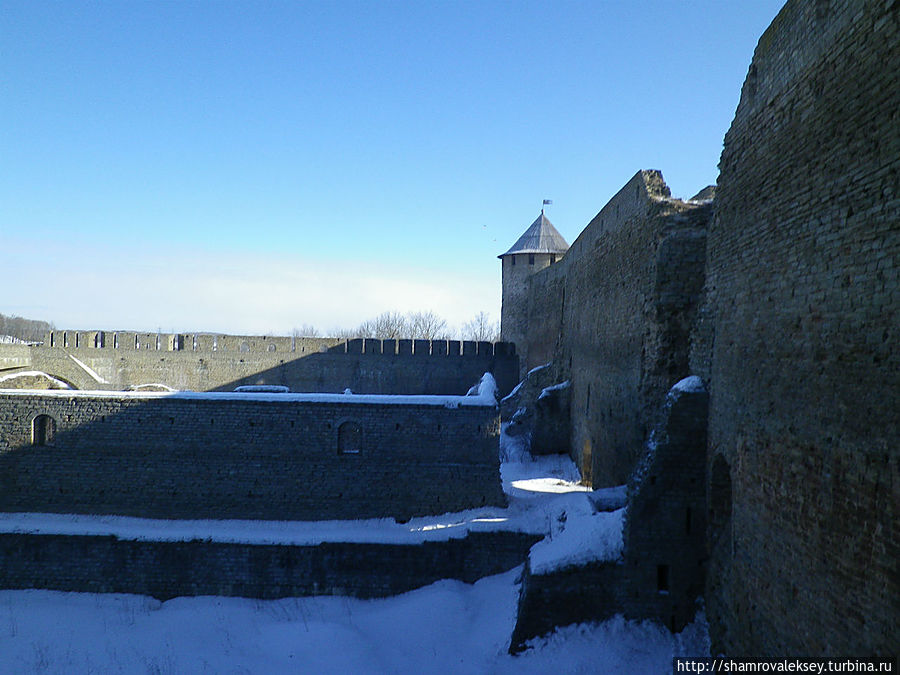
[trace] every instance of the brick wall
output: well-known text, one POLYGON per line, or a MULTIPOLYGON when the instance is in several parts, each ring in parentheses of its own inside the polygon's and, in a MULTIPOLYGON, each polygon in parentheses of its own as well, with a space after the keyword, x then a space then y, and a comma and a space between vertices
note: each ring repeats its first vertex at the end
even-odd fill
POLYGON ((158 518, 227 518, 305 520, 392 517, 400 519, 505 503, 499 476, 498 442, 499 420, 496 407, 480 405, 443 406, 418 403, 348 403, 308 401, 287 394, 285 400, 260 400, 252 394, 161 395, 84 392, 0 392, 0 511, 118 514, 158 518), (42 431, 41 415, 53 419, 50 434, 42 431))
POLYGON ((465 538, 411 545, 335 542, 308 546, 243 544, 196 540, 183 542, 121 540, 111 536, 0 534, 0 587, 5 589, 36 588, 78 592, 104 592, 145 594, 164 600, 179 596, 212 595, 266 598, 319 595, 341 595, 368 598, 391 596, 450 577, 471 583, 485 576, 501 573, 522 563, 538 536, 513 532, 471 533, 465 538))
POLYGON ((705 261, 706 229, 711 213, 711 205, 672 199, 659 171, 640 171, 611 199, 581 233, 560 263, 536 274, 529 280, 529 336, 520 350, 528 368, 553 359, 562 379, 571 380, 570 453, 582 470, 583 477, 597 487, 624 484, 658 418, 659 402, 676 382, 689 374, 690 333, 702 295, 705 261))
POLYGON ((900 3, 871 0, 791 0, 760 39, 721 158, 715 220, 709 232, 708 289, 710 315, 715 328, 706 376, 711 382, 709 448, 711 561, 706 599, 714 652, 765 656, 897 654, 900 650, 897 567, 900 490, 900 278, 900 3))
POLYGON ((6 353, 11 368, 40 370, 66 381, 78 389, 123 389, 144 384, 160 383, 179 390, 202 391, 231 391, 236 386, 252 384, 284 385, 297 392, 341 392, 348 387, 356 393, 389 394, 440 394, 463 395, 486 372, 492 372, 502 394, 508 393, 518 381, 518 359, 510 343, 410 340, 340 340, 332 338, 306 338, 211 335, 140 334, 108 331, 56 331, 47 335, 43 345, 23 348, 19 345, 0 345, 0 366, 6 353), (70 354, 95 372, 99 381, 71 358, 70 354), (143 346, 135 350, 135 339, 143 346))
POLYGON ((527 313, 527 333, 516 345, 519 352, 521 368, 524 373, 554 360, 561 345, 564 333, 563 314, 566 301, 566 283, 570 257, 563 257, 561 261, 546 269, 536 276, 530 277, 526 285, 526 300, 522 305, 527 313))
MULTIPOLYGON (((505 255, 501 258, 502 284, 501 335, 503 340, 517 344, 525 344, 531 330, 539 327, 531 325, 528 311, 530 299, 528 285, 530 278, 537 272, 554 267, 558 255, 546 253, 520 254, 505 255)), ((520 374, 524 374, 525 366, 520 374)))
POLYGON ((628 501, 623 533, 624 546, 622 604, 627 618, 653 618, 676 632, 692 621, 704 590, 706 551, 706 511, 705 484, 708 400, 708 392, 699 388, 691 391, 674 389, 667 395, 662 420, 628 484, 628 501))

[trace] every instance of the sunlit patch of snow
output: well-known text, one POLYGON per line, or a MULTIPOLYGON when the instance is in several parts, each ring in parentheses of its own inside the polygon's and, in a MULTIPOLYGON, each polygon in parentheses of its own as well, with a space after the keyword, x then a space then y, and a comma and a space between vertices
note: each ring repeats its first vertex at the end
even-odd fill
MULTIPOLYGON (((504 490, 511 498, 529 498, 549 494, 563 494, 573 492, 589 492, 590 488, 580 484, 580 474, 571 459, 565 455, 548 455, 532 457, 529 453, 520 450, 516 453, 509 453, 514 459, 501 463, 501 474, 504 490)), ((507 445, 511 445, 518 439, 503 435, 501 439, 506 438, 507 445)))
POLYGON ((550 477, 544 477, 542 478, 524 479, 511 481, 511 486, 513 490, 519 490, 529 492, 561 494, 571 492, 590 492, 591 488, 580 484, 562 480, 558 478, 550 477))

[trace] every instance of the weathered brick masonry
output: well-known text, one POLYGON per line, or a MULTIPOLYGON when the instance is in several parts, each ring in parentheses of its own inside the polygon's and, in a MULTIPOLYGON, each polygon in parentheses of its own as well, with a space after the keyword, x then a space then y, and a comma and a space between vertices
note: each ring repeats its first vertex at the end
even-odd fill
POLYGON ((624 545, 622 582, 618 597, 627 618, 653 618, 677 632, 694 619, 704 590, 706 554, 706 497, 704 488, 708 395, 697 378, 691 378, 698 386, 685 388, 676 387, 667 395, 661 423, 657 428, 628 484, 628 501, 623 535, 624 545))
POLYGON ((297 392, 342 392, 347 388, 359 394, 463 394, 486 372, 492 372, 502 395, 510 391, 518 380, 518 359, 511 344, 501 343, 437 340, 396 340, 270 337, 250 336, 149 334, 109 331, 57 331, 49 333, 41 346, 0 345, 0 375, 27 370, 42 371, 59 378, 78 389, 122 389, 147 384, 163 384, 178 390, 203 391, 230 391, 241 385, 284 385, 297 392), (92 370, 92 375, 79 362, 92 370))
POLYGON ((313 520, 391 517, 401 519, 489 505, 506 505, 499 478, 498 442, 499 420, 495 406, 463 403, 443 405, 398 402, 394 397, 380 403, 335 400, 323 401, 301 396, 237 394, 168 395, 85 392, 0 392, 0 511, 117 514, 156 518, 313 520))
POLYGON ((472 583, 485 576, 500 573, 519 565, 539 536, 502 531, 469 533, 465 538, 411 545, 339 542, 305 546, 245 544, 208 541, 136 541, 107 536, 71 536, 0 533, 0 580, 3 588, 40 588, 67 591, 133 593, 146 594, 163 600, 178 596, 213 595, 270 598, 317 595, 344 595, 367 598, 391 596, 449 578, 472 583))
POLYGON ((583 477, 597 488, 625 483, 658 417, 658 408, 670 387, 689 374, 690 332, 702 294, 705 260, 706 230, 712 206, 706 201, 688 202, 672 198, 659 171, 640 171, 609 201, 578 237, 561 262, 533 275, 528 281, 529 335, 520 349, 526 370, 552 360, 562 380, 571 380, 571 454, 581 468, 583 477))
MULTIPOLYGON (((530 278, 529 335, 520 349, 527 369, 552 358, 558 380, 571 379, 571 455, 580 461, 584 477, 597 486, 624 481, 659 412, 657 405, 668 386, 689 373, 702 375, 710 394, 706 466, 708 568, 706 598, 714 653, 778 657, 788 655, 838 656, 900 653, 898 508, 900 498, 900 125, 900 3, 895 0, 790 0, 760 39, 722 155, 714 207, 671 201, 657 172, 641 172, 604 207, 557 265, 530 278)), ((653 590, 683 577, 688 589, 700 578, 663 560, 667 541, 697 557, 697 497, 679 478, 686 471, 696 480, 696 458, 686 444, 654 488, 632 494, 630 508, 659 513, 659 519, 630 514, 624 563, 648 570, 642 579, 624 574, 626 612, 682 623, 685 607, 667 605, 653 590), (654 585, 653 558, 660 558, 654 585)))
POLYGON ((708 396, 698 378, 691 378, 673 388, 667 395, 661 419, 628 485, 622 555, 617 559, 581 564, 535 573, 526 564, 519 600, 517 623, 512 636, 510 651, 521 651, 528 640, 566 624, 605 620, 619 612, 629 619, 654 619, 677 633, 694 619, 704 590, 706 553, 705 451, 708 396))
POLYGON ((709 232, 707 344, 713 349, 694 353, 695 368, 711 383, 709 446, 711 557, 706 598, 714 652, 765 656, 899 654, 900 648, 898 509, 900 502, 900 266, 900 2, 876 0, 790 1, 760 39, 721 158, 715 218, 709 232))

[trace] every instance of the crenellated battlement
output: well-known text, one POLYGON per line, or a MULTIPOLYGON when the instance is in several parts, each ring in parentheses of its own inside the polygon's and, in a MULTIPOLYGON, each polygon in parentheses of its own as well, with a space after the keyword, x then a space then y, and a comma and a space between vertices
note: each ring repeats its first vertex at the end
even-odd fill
POLYGON ((87 331, 58 330, 46 332, 43 343, 34 347, 73 349, 110 349, 128 351, 220 352, 301 354, 334 353, 390 355, 489 357, 515 355, 515 345, 510 342, 404 339, 384 339, 362 338, 350 339, 327 337, 263 336, 200 333, 194 334, 91 330, 87 331))
POLYGON ((46 333, 43 343, 32 345, 0 345, 0 373, 7 387, 27 386, 24 373, 42 372, 74 389, 126 390, 146 387, 198 391, 230 391, 244 385, 278 385, 296 392, 340 393, 346 389, 366 394, 463 394, 486 372, 492 372, 503 396, 517 383, 518 360, 513 343, 446 340, 397 340, 259 336, 198 333, 194 334, 91 330, 87 331, 57 330, 46 333), (23 373, 22 385, 15 381, 16 372, 23 373))

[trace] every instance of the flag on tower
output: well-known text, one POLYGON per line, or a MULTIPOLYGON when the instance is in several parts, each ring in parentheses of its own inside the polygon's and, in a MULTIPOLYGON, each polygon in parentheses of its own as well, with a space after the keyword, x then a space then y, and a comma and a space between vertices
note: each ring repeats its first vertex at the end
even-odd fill
POLYGON ((543 200, 543 205, 552 205, 552 200, 546 199, 543 200))

